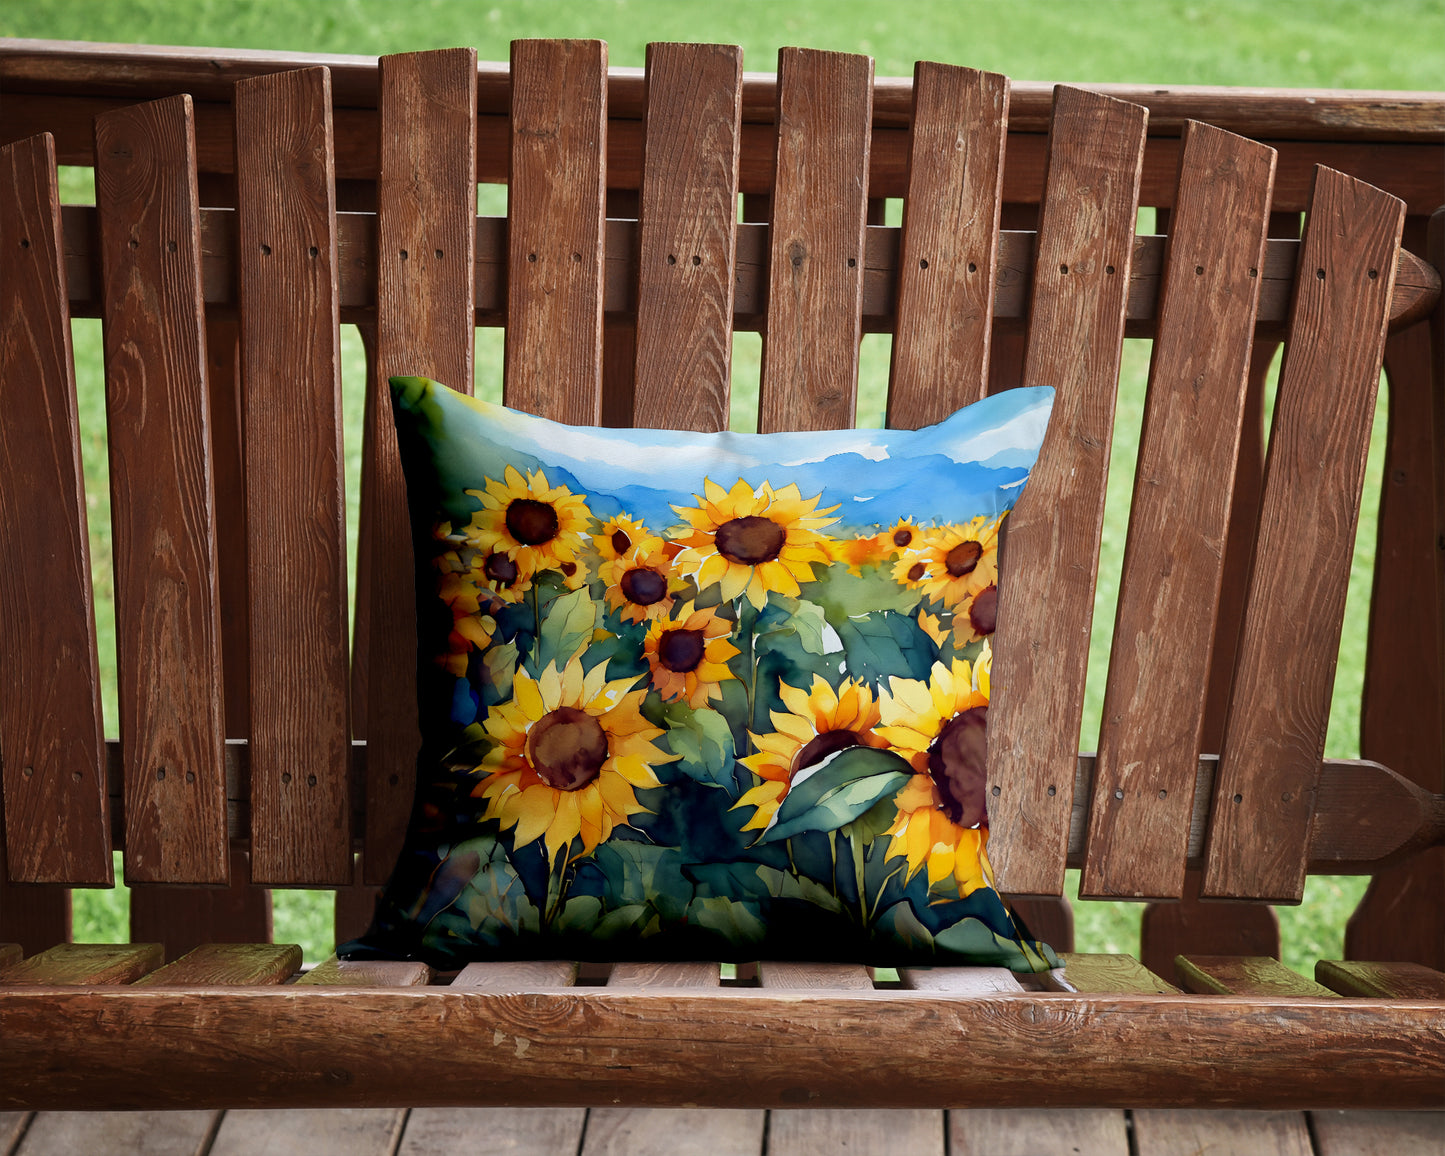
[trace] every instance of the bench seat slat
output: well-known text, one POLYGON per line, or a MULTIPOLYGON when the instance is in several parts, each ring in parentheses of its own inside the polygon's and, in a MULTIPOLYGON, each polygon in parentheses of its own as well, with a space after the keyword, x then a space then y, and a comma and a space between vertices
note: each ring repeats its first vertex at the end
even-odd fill
POLYGON ((1267 462, 1260 520, 1212 814, 1203 895, 1298 903, 1302 897, 1313 800, 1324 742, 1390 297, 1404 215, 1401 201, 1350 178, 1321 167, 1304 238, 1287 350, 1282 369, 1267 462))
POLYGON ((900 968, 899 973, 904 989, 909 990, 981 995, 1008 992, 1022 992, 1024 988, 1012 972, 1004 968, 988 967, 938 967, 934 968, 900 968))
POLYGON ((776 182, 772 193, 766 331, 764 335, 758 418, 759 432, 850 428, 854 425, 864 270, 873 61, 867 56, 786 48, 779 53, 776 182))
POLYGON ((579 968, 576 962, 541 960, 543 961, 487 962, 472 963, 464 967, 452 981, 450 986, 460 988, 484 988, 490 990, 509 990, 524 991, 536 987, 567 987, 575 984, 579 968))
POLYGON ((639 209, 636 278, 637 333, 632 421, 636 426, 714 431, 727 427, 734 304, 740 99, 743 81, 741 49, 729 45, 651 45, 647 49, 647 115, 639 209))
POLYGON ((421 987, 430 983, 433 975, 431 967, 416 961, 343 961, 333 955, 297 979, 297 985, 320 986, 392 987, 421 987))
POLYGON ((1171 219, 1159 313, 1096 762, 1088 855, 1079 891, 1083 897, 1181 897, 1184 885, 1185 847, 1203 725, 1213 630, 1221 585, 1234 472, 1244 415, 1255 311, 1265 251, 1274 151, 1201 123, 1186 128, 1180 171, 1180 191, 1171 219))
POLYGON ((113 873, 105 786, 99 672, 73 364, 53 142, 42 134, 0 148, 0 413, 0 654, 8 689, 0 703, 0 748, 3 752, 5 846, 12 880, 111 886, 113 873))
POLYGON ((39 985, 85 986, 99 984, 128 984, 163 964, 163 953, 161 944, 82 944, 66 943, 55 946, 0 971, 0 986, 39 985))
POLYGON ((1010 81, 1002 75, 920 61, 915 66, 913 128, 910 138, 908 186, 897 263, 897 327, 893 342, 887 425, 914 429, 941 420, 960 406, 979 399, 987 392, 989 353, 997 273, 1003 168, 1008 119, 1010 81))
POLYGON ((785 961, 761 961, 758 965, 758 981, 761 988, 802 990, 871 991, 874 985, 867 968, 854 964, 808 963, 785 961))
POLYGON ((990 705, 987 783, 991 859, 999 889, 1008 894, 1061 894, 1098 556, 1147 114, 1143 108, 1061 85, 1056 96, 1047 187, 1040 215, 1023 383, 1056 388, 1049 430, 1028 486, 1010 518, 1001 559, 993 700, 990 705))
POLYGON ((121 735, 126 769, 126 878, 138 882, 226 883, 228 878, 221 637, 200 257, 199 212, 191 100, 183 95, 107 114, 96 121, 96 195, 104 273, 104 330, 121 735))
POLYGON ((1174 963, 1184 990, 1198 993, 1329 996, 1333 994, 1329 989, 1302 976, 1270 957, 1180 955, 1174 963))
POLYGON ((301 948, 294 944, 253 943, 249 944, 212 944, 197 947, 180 958, 138 979, 135 984, 142 987, 275 984, 283 982, 300 968, 302 960, 301 948))
POLYGON ((238 223, 250 599, 252 878, 263 883, 347 883, 351 880, 349 676, 334 204, 329 78, 315 69, 242 81, 235 92, 240 205, 238 223))
POLYGON ((1180 989, 1151 972, 1132 956, 1121 954, 1087 953, 1064 953, 1061 957, 1065 964, 1065 978, 1073 989, 1081 993, 1177 993, 1180 989))
POLYGON ((415 596, 410 527, 388 382, 392 375, 431 377, 463 393, 472 393, 474 333, 476 51, 469 48, 383 57, 380 66, 381 133, 377 226, 377 297, 375 372, 369 375, 363 452, 361 560, 368 572, 358 585, 366 590, 364 655, 368 670, 359 679, 367 694, 364 714, 368 747, 364 881, 383 884, 400 852, 414 792, 417 749, 415 596))
POLYGON ((1422 999, 1445 1000, 1445 973, 1417 963, 1401 962, 1321 961, 1315 965, 1316 980, 1342 995, 1403 999, 1422 999))

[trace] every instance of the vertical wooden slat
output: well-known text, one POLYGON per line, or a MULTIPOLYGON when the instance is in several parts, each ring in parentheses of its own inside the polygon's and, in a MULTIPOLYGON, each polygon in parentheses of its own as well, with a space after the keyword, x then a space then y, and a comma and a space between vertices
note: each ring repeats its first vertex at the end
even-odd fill
POLYGON ((854 424, 863 283, 868 173, 871 139, 873 62, 870 57, 785 47, 779 54, 776 180, 772 195, 767 316, 763 345, 759 431, 849 428, 854 424))
POLYGON ((557 421, 596 425, 601 415, 602 294, 604 259, 607 46, 601 41, 522 40, 513 42, 511 54, 511 154, 508 196, 508 320, 505 344, 504 403, 557 421))
POLYGON ((110 885, 113 881, 97 654, 67 294, 53 139, 44 133, 0 148, 0 414, 0 639, 0 664, 8 690, 0 700, 0 752, 3 756, 5 843, 12 880, 110 885))
POLYGON ((1010 81, 1002 75, 920 61, 915 65, 907 199, 904 206, 898 283, 897 332, 893 341, 888 426, 914 428, 940 420, 959 406, 982 398, 987 388, 1010 81))
POLYGON ((284 884, 344 883, 350 880, 347 618, 332 137, 329 71, 321 67, 238 81, 235 98, 241 351, 244 391, 250 611, 252 875, 257 882, 284 884))
POLYGON ((380 63, 381 140, 378 197, 378 287, 376 373, 367 397, 362 509, 368 521, 367 748, 365 881, 383 883, 399 853, 411 804, 417 751, 415 593, 408 514, 387 382, 391 375, 424 375, 471 393, 474 331, 473 281, 476 205, 476 53, 473 48, 383 57, 380 63))
POLYGON ((142 882, 224 883, 228 879, 222 670, 209 420, 193 111, 187 95, 103 113, 96 120, 96 192, 103 273, 103 312, 114 556, 119 709, 125 788, 126 878, 142 882))
POLYGON ((1061 86, 1055 90, 1046 185, 1039 223, 1023 384, 1056 388, 1052 419, 1036 469, 1010 520, 1001 569, 999 629, 994 640, 995 676, 989 721, 988 808, 992 833, 990 854, 1000 889, 1007 893, 1059 894, 1062 886, 1112 426, 1148 110, 1098 94, 1061 86))
POLYGON ((34 954, 58 943, 68 941, 71 936, 71 891, 61 885, 12 883, 7 881, 3 861, 0 859, 0 942, 18 943, 27 954, 34 954))
POLYGON ((1281 949, 1279 920, 1274 908, 1262 903, 1205 901, 1200 898, 1204 871, 1197 868, 1186 870, 1182 899, 1145 905, 1140 924, 1140 958, 1145 967, 1161 975, 1171 975, 1175 958, 1180 955, 1213 953, 1240 956, 1279 956, 1281 949))
POLYGON ((1181 151, 1178 193, 1166 250, 1165 267, 1099 744, 1081 896, 1090 897, 1179 897, 1183 892, 1186 850, 1209 669, 1209 649, 1219 594, 1234 468, 1244 414, 1251 344, 1263 265, 1275 159, 1275 150, 1197 122, 1187 123, 1181 151))
POLYGON ((166 958, 172 960, 200 945, 210 943, 253 943, 270 941, 273 931, 271 891, 250 884, 250 866, 246 852, 238 847, 230 848, 230 885, 226 887, 178 886, 171 884, 135 884, 130 887, 130 939, 134 942, 158 942, 164 945, 166 958))
POLYGON ((640 203, 636 353, 632 420, 635 425, 713 431, 725 428, 728 420, 742 80, 742 49, 731 46, 696 44, 652 44, 647 49, 647 107, 640 203))
POLYGON ((1231 703, 1216 781, 1203 890, 1205 897, 1233 897, 1298 902, 1302 895, 1313 798, 1324 741, 1368 443, 1404 213, 1403 202, 1354 179, 1319 166, 1303 243, 1266 468, 1263 502, 1231 703))

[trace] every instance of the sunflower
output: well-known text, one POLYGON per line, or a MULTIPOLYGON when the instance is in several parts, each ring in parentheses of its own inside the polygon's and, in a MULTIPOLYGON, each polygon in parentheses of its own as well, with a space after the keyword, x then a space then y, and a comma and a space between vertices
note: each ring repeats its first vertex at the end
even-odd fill
POLYGON ((730 491, 705 478, 705 495, 696 495, 697 507, 672 507, 693 529, 678 541, 685 547, 675 559, 681 573, 695 577, 700 589, 720 582, 722 599, 729 602, 744 594, 755 608, 761 610, 771 589, 790 596, 799 594, 799 582, 813 580, 812 563, 828 564, 829 559, 823 547, 826 538, 816 531, 839 520, 828 517, 837 507, 818 512, 815 508, 822 495, 804 501, 795 483, 775 492, 767 481, 756 491, 741 478, 730 491))
POLYGON ((585 582, 585 572, 577 556, 592 518, 583 495, 574 495, 566 486, 550 486, 542 470, 524 476, 509 464, 502 482, 487 478, 485 491, 466 490, 483 505, 471 518, 469 541, 482 551, 506 556, 520 572, 530 575, 545 569, 561 569, 571 585, 580 573, 585 582), (565 567, 569 564, 575 568, 569 575, 565 567))
MULTIPOLYGON (((965 526, 946 526, 925 534, 919 560, 926 569, 920 583, 926 597, 934 599, 955 610, 956 616, 969 616, 973 601, 997 583, 998 530, 1003 518, 988 522, 981 515, 965 526)), ((974 624, 971 638, 959 638, 962 643, 992 633, 992 610, 984 616, 981 610, 980 622, 974 624), (987 624, 988 630, 978 629, 987 624)))
POLYGON ((458 541, 458 548, 439 555, 434 564, 441 574, 438 584, 438 595, 452 607, 454 614, 461 612, 474 612, 483 605, 520 601, 532 585, 533 572, 530 566, 497 550, 478 550, 464 539, 452 539, 458 541))
POLYGON ((643 523, 626 515, 619 515, 604 522, 599 532, 592 537, 593 545, 604 560, 611 561, 628 552, 635 544, 644 539, 653 536, 643 523))
POLYGON ((764 781, 744 793, 732 809, 750 804, 758 809, 742 830, 767 829, 789 789, 796 774, 851 746, 887 747, 888 741, 871 730, 880 720, 879 708, 868 685, 847 678, 836 693, 827 681, 815 673, 811 689, 806 691, 781 682, 778 691, 787 710, 769 712, 775 731, 760 735, 749 732, 758 752, 739 760, 764 781))
POLYGON ((661 538, 649 536, 639 538, 625 551, 600 566, 598 575, 606 585, 606 601, 625 621, 635 622, 668 617, 675 602, 675 595, 686 589, 688 584, 676 573, 661 538))
POLYGON ((892 676, 889 690, 880 692, 879 706, 882 723, 876 730, 916 771, 895 798, 899 816, 886 833, 892 837, 887 856, 906 856, 909 879, 926 863, 930 887, 951 876, 964 896, 989 882, 986 856, 987 824, 984 793, 987 710, 989 700, 991 655, 987 644, 974 667, 956 658, 949 667, 934 663, 928 683, 892 676))
POLYGON ((921 542, 924 531, 911 520, 912 519, 901 519, 881 535, 885 540, 890 553, 903 552, 916 547, 921 542))
POLYGON ((483 726, 494 744, 477 770, 483 777, 471 793, 488 801, 485 819, 498 818, 503 829, 513 829, 516 848, 543 837, 552 863, 580 835, 583 847, 573 858, 591 853, 619 825, 645 810, 633 790, 661 786, 652 767, 675 760, 650 741, 663 733, 638 713, 646 690, 630 690, 637 678, 607 681, 603 663, 584 675, 579 658, 572 658, 561 671, 551 662, 536 680, 519 668, 513 682, 513 699, 491 709, 483 726))
POLYGON ((714 608, 696 610, 690 600, 670 619, 653 620, 644 639, 644 652, 651 669, 651 680, 665 701, 684 699, 695 709, 720 695, 719 682, 736 677, 725 664, 741 651, 727 639, 733 624, 717 615, 714 608))
POLYGON ((861 566, 880 563, 892 553, 887 534, 876 534, 869 536, 824 540, 823 547, 830 561, 844 563, 853 575, 861 575, 861 566))

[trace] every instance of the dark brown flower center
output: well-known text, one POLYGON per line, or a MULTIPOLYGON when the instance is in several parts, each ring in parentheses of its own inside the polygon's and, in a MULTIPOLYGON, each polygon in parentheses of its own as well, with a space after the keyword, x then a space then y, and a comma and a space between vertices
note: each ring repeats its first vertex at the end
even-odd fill
POLYGON ((800 750, 793 762, 792 770, 796 772, 821 762, 836 752, 859 745, 859 740, 856 732, 846 729, 838 729, 820 733, 800 750))
POLYGON ((966 575, 975 569, 983 553, 983 546, 977 540, 965 540, 951 549, 946 558, 946 566, 950 575, 956 578, 966 575))
POLYGON ((610 540, 614 552, 619 556, 625 554, 631 546, 631 540, 627 533, 621 529, 617 529, 612 534, 610 540))
POLYGON ((577 572, 577 565, 569 561, 563 561, 560 566, 562 573, 567 577, 572 577, 577 572))
POLYGON ((510 587, 518 578, 518 569, 514 561, 502 553, 491 553, 485 560, 483 569, 487 578, 502 588, 510 587))
POLYGON ((907 528, 900 528, 893 533, 892 538, 893 543, 899 547, 906 547, 911 543, 913 536, 912 530, 907 528))
POLYGON ((664 576, 652 568, 638 567, 629 570, 622 575, 619 585, 625 598, 632 603, 645 606, 661 601, 667 594, 667 582, 664 576))
POLYGON ((543 781, 555 789, 566 791, 578 790, 596 779, 609 753, 606 735, 598 720, 582 711, 571 707, 561 707, 546 714, 530 731, 528 741, 531 764, 543 781))
POLYGON ((985 796, 985 767, 987 706, 978 706, 956 715, 945 724, 928 750, 929 772, 941 800, 941 808, 950 820, 961 827, 970 828, 986 821, 985 796))
POLYGON ((732 519, 719 526, 715 539, 720 554, 731 561, 748 565, 760 564, 777 558, 786 541, 786 532, 784 528, 766 517, 752 515, 732 519))
POLYGON ((529 499, 516 499, 509 504, 505 519, 507 529, 515 540, 525 545, 537 545, 550 541, 557 535, 559 523, 556 511, 550 503, 529 499))
POLYGON ((975 596, 969 610, 970 621, 975 632, 983 637, 995 632, 997 613, 997 585, 991 585, 975 596))
POLYGON ((685 673, 695 670, 702 660, 705 652, 705 640, 703 631, 674 628, 663 632, 659 640, 658 659, 666 669, 676 673, 685 673))
POLYGON ((926 566, 922 563, 916 563, 907 571, 907 577, 909 581, 918 581, 923 578, 926 572, 926 566))

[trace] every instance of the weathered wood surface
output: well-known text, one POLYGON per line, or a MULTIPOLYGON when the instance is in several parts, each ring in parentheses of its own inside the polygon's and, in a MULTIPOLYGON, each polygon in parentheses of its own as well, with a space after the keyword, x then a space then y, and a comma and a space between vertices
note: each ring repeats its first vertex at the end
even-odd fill
POLYGON ((1221 588, 1234 470, 1244 417, 1255 309, 1265 251, 1274 151, 1200 123, 1186 129, 1180 168, 1180 192, 1171 220, 1155 340, 1098 747, 1087 858, 1081 881, 1081 898, 1179 897, 1183 895, 1188 827, 1204 720, 1212 632, 1221 588))
POLYGON ((800 963, 782 961, 759 961, 757 975, 759 986, 763 988, 801 990, 827 990, 838 991, 855 990, 872 991, 874 982, 865 966, 849 964, 800 963))
POLYGON ((854 425, 864 272, 869 133, 873 63, 869 56, 786 48, 779 53, 776 186, 772 192, 766 329, 764 338, 757 427, 760 432, 849 428, 854 425))
POLYGON ((234 1110, 226 1112, 207 1156, 251 1156, 256 1153, 304 1153, 308 1156, 380 1156, 394 1152, 406 1122, 407 1112, 392 1108, 350 1108, 343 1109, 271 1111, 257 1110, 234 1110))
POLYGON ((414 571, 405 484, 398 452, 388 379, 394 375, 426 375, 467 394, 472 388, 474 332, 476 50, 463 48, 383 57, 380 66, 381 133, 377 223, 377 319, 374 372, 368 375, 361 504, 365 513, 361 531, 368 539, 360 554, 367 564, 365 631, 368 748, 365 883, 383 884, 400 851, 414 793, 416 757, 420 742, 416 716, 414 571))
POLYGON ((979 399, 987 393, 989 357, 997 267, 1003 167, 1009 108, 1009 79, 1001 75, 921 61, 915 65, 913 127, 910 142, 908 187, 898 256, 897 327, 893 342, 887 417, 890 428, 915 428, 941 420, 960 406, 979 399))
POLYGON ((1445 973, 1419 964, 1407 962, 1370 962, 1321 960, 1316 963, 1316 979, 1327 987, 1344 995, 1365 996, 1396 999, 1422 999, 1445 1000, 1445 973))
POLYGON ((1066 953, 1060 957, 1064 961, 1066 978, 1076 991, 1083 993, 1172 993, 1181 990, 1152 972, 1131 956, 1096 953, 1066 953))
POLYGON ((511 407, 573 424, 596 424, 600 418, 603 296, 605 183, 604 160, 607 141, 606 46, 601 41, 516 41, 512 48, 511 123, 504 401, 511 407))
POLYGON ((1322 996, 1327 997, 1333 994, 1329 989, 1302 976, 1270 957, 1216 956, 1181 956, 1175 960, 1175 969, 1184 990, 1197 993, 1322 996))
POLYGON ((810 1156, 817 1153, 857 1153, 861 1156, 883 1156, 887 1153, 907 1153, 919 1156, 945 1156, 945 1115, 942 1111, 918 1109, 885 1109, 863 1110, 842 1108, 794 1111, 776 1110, 769 1114, 766 1151, 772 1156, 810 1156))
POLYGON ((743 80, 741 49, 729 46, 653 44, 647 48, 647 115, 638 221, 636 277, 636 338, 632 424, 643 426, 712 431, 727 427, 734 301, 740 100, 743 80))
POLYGON ((236 86, 236 139, 241 199, 237 216, 245 436, 251 649, 251 863, 253 880, 266 883, 348 883, 351 878, 349 783, 349 671, 336 278, 335 216, 329 77, 314 69, 245 81, 236 86))
MULTIPOLYGON (((174 1111, 98 1112, 64 1111, 36 1113, 13 1156, 71 1156, 78 1153, 104 1153, 108 1156, 127 1156, 143 1153, 155 1156, 207 1156, 223 1113, 216 1111, 174 1111)), ((0 1125, 0 1145, 4 1140, 4 1128, 0 1125)), ((11 1149, 0 1147, 0 1151, 10 1153, 11 1149)))
POLYGON ((168 959, 175 959, 200 945, 214 943, 266 943, 272 939, 273 929, 271 891, 250 884, 249 856, 243 848, 233 843, 230 847, 231 881, 228 887, 189 886, 170 884, 129 884, 130 914, 129 938, 134 942, 162 942, 168 959))
MULTIPOLYGON (((17 943, 25 952, 36 953, 54 944, 71 940, 71 902, 69 889, 55 884, 22 884, 7 882, 5 870, 0 870, 0 939, 17 943)), ((0 853, 3 853, 3 839, 0 839, 0 853)))
POLYGON ((900 968, 899 973, 902 986, 909 990, 984 996, 996 992, 1014 992, 1024 990, 1014 973, 1004 968, 978 967, 939 967, 935 968, 900 968))
POLYGON ((532 961, 472 963, 463 968, 451 982, 453 988, 483 988, 496 991, 528 991, 540 987, 571 987, 576 981, 579 967, 575 962, 542 960, 532 961))
POLYGON ((54 152, 51 138, 41 135, 0 148, 0 407, 6 418, 0 425, 0 666, 13 674, 0 713, 6 850, 11 880, 111 885, 113 880, 87 525, 54 152))
POLYGON ((1123 1099, 1142 1107, 1194 1104, 1294 1109, 1326 1101, 1345 1107, 1399 1108, 1427 1103, 1445 1084, 1439 1001, 1037 993, 977 999, 908 992, 770 995, 751 989, 597 989, 520 995, 472 991, 283 987, 246 989, 102 989, 18 988, 0 993, 0 1024, 8 1044, 0 1058, 0 1109, 70 1107, 81 1094, 93 1108, 211 1106, 264 1103, 277 1107, 474 1104, 478 1094, 517 1105, 608 1104, 617 1093, 617 1071, 625 1069, 634 1105, 767 1106, 1034 1106, 1043 1076, 1057 1107, 1084 1106, 1123 1099), (264 1055, 236 1042, 266 1039, 264 1055), (184 1051, 174 1048, 176 1032, 188 1039, 184 1051), (971 1042, 963 1059, 956 1044, 962 1037, 971 1042))
POLYGON ((433 1156, 437 1153, 476 1151, 479 1141, 484 1141, 490 1151, 515 1156, 577 1156, 588 1114, 583 1108, 423 1108, 410 1110, 396 1156, 433 1156))
POLYGON ((1404 215, 1401 201, 1322 167, 1301 250, 1301 270, 1291 315, 1291 337, 1281 374, 1269 448, 1258 537, 1215 796, 1203 889, 1204 896, 1300 901, 1308 857, 1307 842, 1324 740, 1374 403, 1385 336, 1385 319, 1404 215))
POLYGON ((987 786, 994 874, 1000 890, 1008 893, 1057 894, 1062 893, 1076 753, 1131 259, 1147 113, 1144 109, 1080 90, 1059 86, 1051 128, 1048 184, 1041 208, 1022 383, 1056 388, 1048 434, 1027 488, 1011 515, 1001 567, 1008 567, 1008 580, 1000 585, 994 697, 990 705, 987 786))
POLYGON ((1317 1110, 1310 1113, 1316 1156, 1400 1156, 1403 1152, 1415 1156, 1445 1156, 1445 1111, 1425 1112, 1382 1112, 1331 1110, 1317 1110))
POLYGON ((298 978, 296 982, 301 985, 347 987, 420 987, 429 984, 432 978, 432 971, 427 965, 414 961, 343 961, 333 955, 298 978))
POLYGON ((136 986, 142 987, 232 985, 252 985, 281 983, 299 970, 302 960, 301 948, 294 944, 257 943, 253 944, 207 944, 190 951, 180 958, 136 980, 136 986))
POLYGON ((1128 1129, 1125 1114, 1122 1110, 1088 1109, 996 1109, 981 1108, 949 1111, 949 1152, 954 1156, 1040 1156, 1045 1153, 1066 1153, 1070 1156, 1130 1156, 1128 1129))
MULTIPOLYGON (((764 1150, 769 1113, 739 1109, 625 1109, 601 1107, 586 1112, 585 1140, 580 1150, 581 1156, 759 1156, 764 1150)), ((769 1135, 768 1151, 778 1152, 769 1135)))
POLYGON ((65 943, 53 947, 0 970, 0 986, 91 986, 99 984, 127 984, 158 967, 164 962, 161 944, 79 944, 65 943))
POLYGON ((1227 1112, 1173 1109, 1169 1110, 1141 1110, 1132 1112, 1134 1149, 1137 1156, 1178 1156, 1183 1153, 1227 1153, 1231 1156, 1314 1156, 1304 1112, 1227 1112))
POLYGON ((126 771, 126 878, 135 882, 227 883, 230 859, 226 835, 224 752, 225 729, 213 480, 209 464, 209 403, 200 262, 199 210, 191 100, 185 95, 114 112, 97 120, 96 196, 102 253, 108 450, 110 463, 120 724, 126 771))

